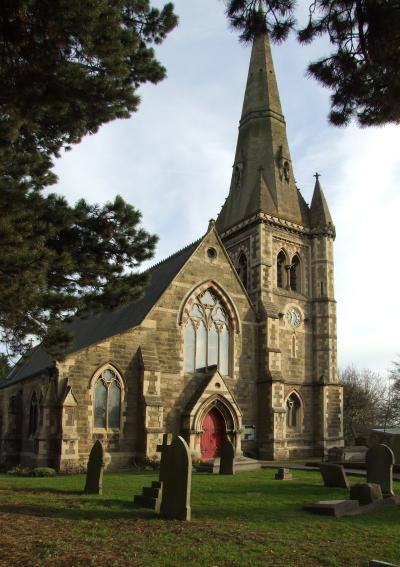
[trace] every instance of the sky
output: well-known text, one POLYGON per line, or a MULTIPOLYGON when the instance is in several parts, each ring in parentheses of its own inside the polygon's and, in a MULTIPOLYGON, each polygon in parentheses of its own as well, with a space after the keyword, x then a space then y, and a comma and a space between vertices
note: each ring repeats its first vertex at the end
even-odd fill
MULTIPOLYGON (((104 203, 118 194, 142 212, 144 228, 160 237, 154 262, 159 261, 203 235, 207 229, 209 219, 216 217, 228 193, 251 48, 240 44, 236 33, 229 29, 222 0, 175 0, 174 5, 180 20, 179 25, 156 50, 157 58, 167 68, 167 78, 157 85, 145 85, 140 88, 141 103, 138 111, 128 120, 120 120, 103 126, 95 135, 89 136, 58 160, 55 169, 60 181, 53 189, 66 197, 71 204, 82 198, 92 202, 104 203)), ((273 55, 296 181, 306 201, 310 204, 314 183, 313 174, 318 171, 336 228, 335 255, 335 277, 338 323, 338 358, 341 369, 350 364, 384 373, 400 352, 399 328, 400 310, 400 263, 397 252, 400 218, 400 126, 362 129, 353 124, 343 130, 328 125, 329 93, 306 75, 307 63, 329 53, 329 45, 322 41, 303 48, 292 38, 280 46, 273 46, 273 55)), ((299 0, 300 22, 306 13, 307 0, 299 0)), ((153 0, 152 5, 161 6, 162 0, 153 0)))

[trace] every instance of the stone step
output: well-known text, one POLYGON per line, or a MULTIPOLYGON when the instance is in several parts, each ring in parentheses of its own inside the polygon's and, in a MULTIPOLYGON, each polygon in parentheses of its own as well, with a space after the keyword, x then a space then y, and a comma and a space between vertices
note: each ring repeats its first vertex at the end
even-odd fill
POLYGON ((147 497, 143 495, 136 495, 134 498, 134 505, 140 507, 147 508, 155 510, 157 506, 157 498, 147 497))
POLYGON ((160 488, 148 487, 144 487, 142 490, 142 496, 146 497, 147 498, 159 498, 160 488))

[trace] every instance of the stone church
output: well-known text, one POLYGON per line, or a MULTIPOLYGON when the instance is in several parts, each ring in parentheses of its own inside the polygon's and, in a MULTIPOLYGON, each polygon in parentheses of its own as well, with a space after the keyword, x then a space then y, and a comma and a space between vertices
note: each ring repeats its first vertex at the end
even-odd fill
POLYGON ((17 365, 0 388, 0 464, 50 465, 62 471, 82 470, 94 441, 100 438, 106 449, 108 467, 116 469, 129 466, 145 458, 153 458, 164 431, 183 435, 194 457, 209 461, 218 455, 221 442, 229 436, 238 454, 262 459, 277 460, 325 455, 331 447, 343 445, 342 415, 343 397, 337 375, 333 253, 335 230, 317 174, 311 206, 307 205, 296 186, 268 37, 261 35, 254 39, 229 193, 216 221, 210 221, 206 235, 150 269, 151 280, 142 299, 136 303, 71 323, 75 336, 74 344, 62 360, 53 360, 40 345, 25 363, 17 365))

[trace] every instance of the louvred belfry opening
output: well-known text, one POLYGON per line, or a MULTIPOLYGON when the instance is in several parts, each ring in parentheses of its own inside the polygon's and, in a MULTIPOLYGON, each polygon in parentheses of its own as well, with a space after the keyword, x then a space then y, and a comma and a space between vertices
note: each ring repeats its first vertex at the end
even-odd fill
POLYGON ((209 460, 219 456, 221 446, 226 436, 226 429, 224 420, 220 412, 216 408, 212 408, 205 416, 203 422, 203 432, 201 438, 201 456, 203 460, 209 460))

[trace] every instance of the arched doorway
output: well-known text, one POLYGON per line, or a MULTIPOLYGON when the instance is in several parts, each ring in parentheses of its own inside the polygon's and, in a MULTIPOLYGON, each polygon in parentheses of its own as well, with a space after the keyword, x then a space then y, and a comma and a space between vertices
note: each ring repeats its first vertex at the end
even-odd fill
POLYGON ((202 459, 207 460, 215 458, 219 456, 220 448, 226 436, 226 428, 224 419, 220 412, 214 407, 205 415, 202 426, 203 432, 201 436, 201 455, 202 459))

